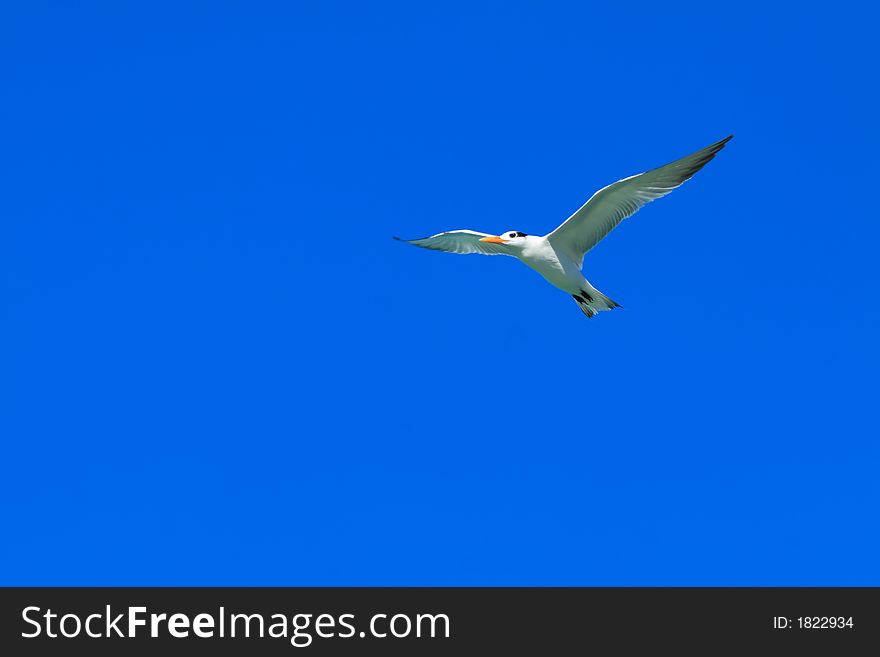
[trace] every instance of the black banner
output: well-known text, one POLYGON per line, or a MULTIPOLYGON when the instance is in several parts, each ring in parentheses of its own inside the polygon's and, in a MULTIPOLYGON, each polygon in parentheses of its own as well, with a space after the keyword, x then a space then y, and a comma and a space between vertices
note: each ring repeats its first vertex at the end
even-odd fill
POLYGON ((0 590, 0 650, 4 654, 68 654, 72 649, 91 655, 117 655, 145 651, 160 655, 225 654, 409 654, 498 654, 509 651, 519 654, 583 654, 597 650, 619 654, 646 648, 704 651, 731 649, 780 651, 810 648, 832 654, 853 654, 854 649, 880 645, 880 588, 6 588, 0 590))

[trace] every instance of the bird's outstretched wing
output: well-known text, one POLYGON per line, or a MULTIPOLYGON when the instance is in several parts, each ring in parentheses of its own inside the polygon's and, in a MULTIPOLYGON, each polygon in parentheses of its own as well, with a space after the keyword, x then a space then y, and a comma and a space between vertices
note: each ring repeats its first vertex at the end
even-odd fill
POLYGON ((453 230, 423 238, 410 240, 403 240, 398 237, 393 238, 424 248, 461 254, 479 253, 486 255, 514 255, 504 244, 489 242, 480 242, 481 238, 490 237, 491 234, 468 230, 453 230))
POLYGON ((565 252, 581 266, 584 254, 590 250, 624 219, 632 215, 649 202, 666 195, 689 179, 714 157, 732 137, 732 135, 714 144, 662 167, 623 179, 599 190, 580 208, 562 224, 546 236, 554 247, 565 252))

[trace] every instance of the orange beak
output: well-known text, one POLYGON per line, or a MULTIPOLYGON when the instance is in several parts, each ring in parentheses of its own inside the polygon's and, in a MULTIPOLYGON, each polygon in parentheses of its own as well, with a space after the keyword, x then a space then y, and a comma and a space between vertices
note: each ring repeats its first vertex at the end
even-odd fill
POLYGON ((504 244, 506 242, 499 236, 489 236, 482 238, 478 241, 492 243, 504 244))

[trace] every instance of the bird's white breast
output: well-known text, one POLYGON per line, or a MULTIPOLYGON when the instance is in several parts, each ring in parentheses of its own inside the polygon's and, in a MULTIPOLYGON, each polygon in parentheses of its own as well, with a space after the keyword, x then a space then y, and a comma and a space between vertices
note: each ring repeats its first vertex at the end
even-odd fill
POLYGON ((519 257, 524 263, 538 272, 552 285, 569 292, 581 290, 581 283, 584 279, 577 264, 566 256, 555 251, 550 243, 546 238, 537 236, 530 236, 519 257))

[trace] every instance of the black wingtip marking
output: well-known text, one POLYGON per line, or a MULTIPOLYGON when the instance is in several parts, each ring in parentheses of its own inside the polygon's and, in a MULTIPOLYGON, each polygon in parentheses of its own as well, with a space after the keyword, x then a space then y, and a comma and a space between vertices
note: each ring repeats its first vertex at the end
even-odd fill
POLYGON ((729 135, 729 136, 717 142, 709 147, 712 156, 721 150, 729 141, 733 139, 734 135, 729 135))
POLYGON ((392 239, 398 241, 405 241, 400 238, 401 237, 396 236, 392 236, 392 239))

